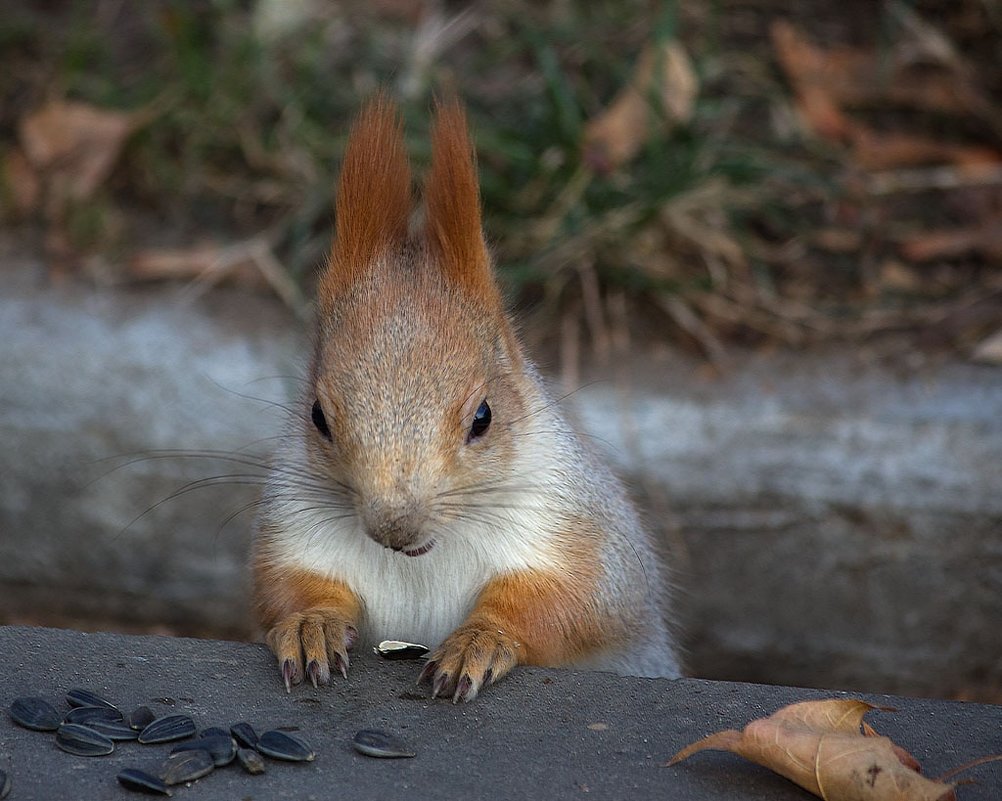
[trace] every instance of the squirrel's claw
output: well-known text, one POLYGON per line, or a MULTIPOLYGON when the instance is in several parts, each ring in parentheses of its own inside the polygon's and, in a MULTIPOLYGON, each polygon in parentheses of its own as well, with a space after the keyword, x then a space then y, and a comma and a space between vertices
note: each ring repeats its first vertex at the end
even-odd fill
POLYGON ((358 635, 354 626, 345 622, 335 610, 319 608, 291 615, 281 621, 268 632, 266 640, 279 661, 282 679, 287 691, 304 680, 304 675, 314 687, 328 685, 331 675, 331 663, 346 679, 349 663, 347 651, 356 643, 358 635))
POLYGON ((493 683, 512 669, 517 663, 517 642, 495 628, 489 629, 481 628, 474 624, 466 624, 456 631, 434 652, 419 676, 417 683, 432 682, 431 697, 451 697, 454 703, 471 701, 477 697, 481 689, 493 683))
POLYGON ((286 659, 282 664, 281 672, 283 680, 287 693, 291 691, 291 685, 299 682, 296 680, 296 671, 295 662, 291 659, 286 659))

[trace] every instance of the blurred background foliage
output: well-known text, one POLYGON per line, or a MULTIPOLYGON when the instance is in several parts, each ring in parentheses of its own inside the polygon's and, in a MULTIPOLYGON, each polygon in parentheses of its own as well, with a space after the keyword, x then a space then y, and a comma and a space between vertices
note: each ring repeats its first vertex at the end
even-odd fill
MULTIPOLYGON (((419 170, 428 163, 427 128, 435 94, 457 93, 468 105, 478 151, 487 231, 512 300, 545 322, 540 329, 572 360, 582 344, 604 359, 632 338, 681 343, 723 362, 732 343, 800 345, 836 339, 873 345, 892 355, 943 352, 1002 361, 1002 234, 1002 69, 1002 6, 995 0, 876 2, 869 0, 767 0, 453 3, 430 0, 150 0, 34 0, 10 5, 0 19, 0 146, 4 154, 3 220, 40 233, 54 268, 113 283, 154 278, 260 279, 298 307, 330 241, 332 191, 350 120, 362 100, 383 85, 398 99, 405 117, 411 153, 419 170), (120 136, 105 172, 78 193, 54 189, 55 160, 38 157, 31 115, 63 100, 118 115, 120 136)), ((56 113, 48 127, 63 136, 72 126, 56 113)), ((92 143, 100 126, 80 123, 92 143)))

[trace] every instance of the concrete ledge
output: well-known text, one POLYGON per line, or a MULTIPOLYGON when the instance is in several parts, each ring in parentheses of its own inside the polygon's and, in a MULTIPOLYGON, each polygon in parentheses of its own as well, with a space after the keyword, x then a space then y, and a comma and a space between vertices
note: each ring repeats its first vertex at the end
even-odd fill
MULTIPOLYGON (((720 728, 738 727, 787 703, 834 695, 820 691, 685 679, 676 681, 622 678, 607 674, 521 668, 468 706, 428 700, 425 689, 414 686, 419 663, 384 661, 364 652, 356 655, 349 679, 320 690, 302 686, 287 695, 281 686, 270 654, 262 645, 148 636, 139 637, 23 627, 0 627, 0 701, 5 711, 14 697, 38 694, 60 703, 65 690, 85 685, 127 708, 146 702, 158 715, 180 710, 193 716, 200 727, 246 720, 259 729, 294 725, 315 748, 318 759, 307 766, 269 762, 265 775, 251 777, 234 766, 218 770, 188 788, 175 788, 178 799, 390 799, 657 799, 799 801, 812 797, 783 779, 728 754, 706 753, 670 770, 661 764, 680 747, 720 728), (364 727, 388 728, 404 736, 418 753, 410 760, 373 760, 355 754, 349 744, 353 732, 364 727)), ((13 775, 11 801, 138 797, 118 786, 114 775, 125 767, 155 768, 170 748, 123 743, 107 758, 80 758, 58 751, 50 735, 17 728, 5 715, 0 720, 0 767, 13 775)), ((863 696, 871 702, 898 708, 894 714, 870 713, 871 724, 913 753, 931 777, 984 754, 1002 752, 1002 708, 970 703, 932 701, 883 696, 863 696)), ((960 788, 960 801, 990 801, 1002 795, 1002 763, 978 768, 978 783, 960 788)))

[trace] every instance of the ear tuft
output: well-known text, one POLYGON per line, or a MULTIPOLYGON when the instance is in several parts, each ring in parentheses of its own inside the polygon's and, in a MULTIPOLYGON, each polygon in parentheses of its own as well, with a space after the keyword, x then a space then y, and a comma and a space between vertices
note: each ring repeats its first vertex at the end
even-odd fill
POLYGON ((343 158, 335 205, 336 215, 336 231, 329 265, 321 276, 318 290, 322 306, 326 305, 361 276, 372 261, 406 240, 412 202, 410 165, 406 152, 401 119, 395 103, 381 91, 364 106, 352 128, 343 158))
POLYGON ((494 300, 498 294, 493 278, 481 226, 480 199, 474 149, 470 140, 465 112, 457 99, 437 104, 432 134, 432 164, 424 188, 427 222, 427 237, 433 256, 437 258, 447 278, 468 292, 485 300, 494 300))

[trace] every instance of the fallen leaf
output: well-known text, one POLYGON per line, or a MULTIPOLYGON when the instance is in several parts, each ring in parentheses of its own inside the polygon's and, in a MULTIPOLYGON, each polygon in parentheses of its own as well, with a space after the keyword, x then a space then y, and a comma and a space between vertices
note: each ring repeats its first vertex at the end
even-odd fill
POLYGON ((1002 365, 1002 330, 999 330, 976 345, 971 353, 971 359, 973 361, 985 364, 1002 365))
POLYGON ((972 253, 980 253, 990 258, 1002 259, 1002 227, 997 220, 990 220, 977 225, 950 230, 940 230, 914 235, 903 241, 900 247, 902 255, 914 262, 923 262, 946 258, 951 258, 972 253))
POLYGON ((86 200, 106 180, 128 137, 135 129, 138 119, 134 114, 99 109, 83 103, 57 100, 24 117, 19 123, 19 139, 27 160, 46 188, 49 207, 64 205, 69 200, 86 200))
POLYGON ((646 47, 641 54, 629 82, 614 98, 607 108, 586 125, 583 138, 585 163, 600 172, 609 172, 627 162, 638 152, 651 134, 655 118, 651 102, 656 97, 669 123, 682 124, 691 119, 698 88, 698 81, 692 64, 684 48, 677 41, 664 41, 646 47))
POLYGON ((1002 163, 1002 153, 990 147, 949 143, 902 132, 878 132, 847 114, 844 107, 895 105, 942 112, 975 114, 994 118, 994 107, 970 82, 964 74, 955 70, 916 71, 913 58, 907 56, 908 48, 901 48, 902 55, 893 51, 889 56, 842 47, 823 49, 812 44, 801 31, 787 21, 781 19, 773 22, 770 31, 777 58, 795 92, 796 107, 806 129, 823 138, 850 146, 853 160, 861 169, 872 170, 931 164, 951 164, 964 166, 1002 163))
POLYGON ((881 170, 902 167, 941 164, 951 164, 963 167, 967 166, 995 164, 1002 162, 1002 154, 988 147, 973 145, 963 145, 940 141, 921 136, 899 132, 877 132, 859 123, 853 123, 848 133, 852 146, 853 159, 858 166, 867 170, 881 170))
POLYGON ((20 149, 13 148, 5 156, 3 160, 3 189, 6 201, 8 199, 19 214, 26 216, 37 209, 41 195, 41 187, 38 177, 25 156, 20 149))
POLYGON ((679 751, 667 764, 674 765, 703 750, 723 750, 732 752, 772 770, 826 801, 956 801, 952 785, 927 779, 919 774, 915 760, 886 737, 879 736, 862 720, 865 714, 876 707, 859 700, 836 699, 792 704, 767 717, 752 721, 742 731, 728 730, 715 733, 679 751))

